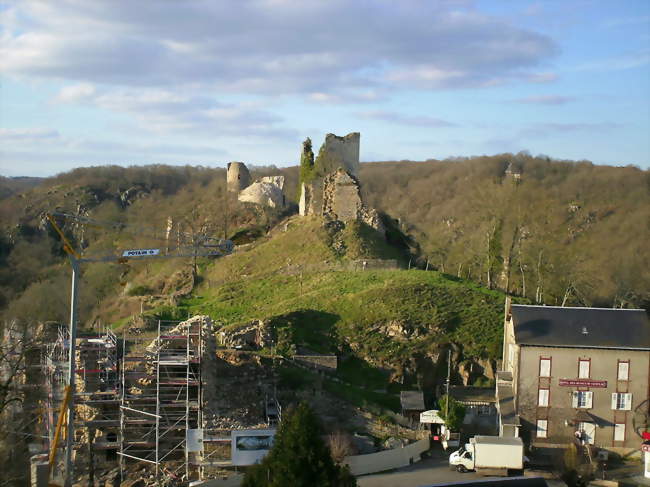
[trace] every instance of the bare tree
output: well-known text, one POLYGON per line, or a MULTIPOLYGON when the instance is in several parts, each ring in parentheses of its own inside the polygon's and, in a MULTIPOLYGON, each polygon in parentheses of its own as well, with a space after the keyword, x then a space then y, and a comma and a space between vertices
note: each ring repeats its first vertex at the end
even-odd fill
POLYGON ((27 368, 29 364, 29 358, 39 350, 37 340, 30 331, 28 324, 17 320, 13 320, 2 325, 2 335, 0 339, 0 415, 14 403, 22 403, 24 398, 23 388, 19 386, 25 384, 27 368))
POLYGON ((327 443, 330 449, 333 458, 336 463, 341 463, 346 456, 356 454, 356 449, 351 437, 348 433, 341 431, 337 431, 327 436, 327 443))

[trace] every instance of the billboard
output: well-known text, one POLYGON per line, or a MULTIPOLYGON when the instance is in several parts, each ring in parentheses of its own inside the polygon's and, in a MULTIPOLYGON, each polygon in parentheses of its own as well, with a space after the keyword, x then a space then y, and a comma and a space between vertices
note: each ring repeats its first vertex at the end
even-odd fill
POLYGON ((266 455, 272 446, 276 430, 274 429, 268 429, 264 430, 233 430, 231 433, 231 459, 233 465, 241 466, 252 465, 260 462, 266 455))

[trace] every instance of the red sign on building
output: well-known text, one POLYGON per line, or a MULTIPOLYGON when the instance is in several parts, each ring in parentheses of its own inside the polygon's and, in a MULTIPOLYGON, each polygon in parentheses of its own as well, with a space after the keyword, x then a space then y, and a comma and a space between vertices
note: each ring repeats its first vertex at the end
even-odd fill
POLYGON ((559 386, 576 387, 607 388, 607 381, 602 380, 582 379, 559 379, 559 386))

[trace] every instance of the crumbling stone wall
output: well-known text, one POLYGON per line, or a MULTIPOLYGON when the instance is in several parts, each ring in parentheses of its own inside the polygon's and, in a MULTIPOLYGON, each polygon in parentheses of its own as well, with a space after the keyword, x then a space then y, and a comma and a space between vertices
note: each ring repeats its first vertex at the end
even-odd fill
POLYGON ((293 356, 293 360, 303 363, 314 368, 319 369, 335 372, 337 370, 338 360, 337 355, 299 355, 297 354, 293 356))
POLYGON ((358 219, 359 215, 359 211, 362 206, 358 180, 341 168, 324 178, 323 199, 323 214, 331 215, 335 219, 345 222, 358 219))
POLYGON ((227 166, 227 191, 238 192, 248 187, 251 183, 251 177, 246 165, 242 162, 230 162, 227 166))
MULTIPOLYGON (((342 137, 329 133, 320 148, 318 155, 314 162, 311 141, 308 137, 303 143, 303 149, 301 159, 301 180, 299 210, 300 216, 314 215, 323 216, 323 179, 341 169, 356 179, 359 169, 359 159, 360 135, 357 131, 342 137)), ((348 192, 354 192, 351 188, 348 192)), ((345 191, 342 187, 341 191, 345 191)))
POLYGON ((346 171, 354 176, 358 176, 359 166, 360 140, 360 132, 353 132, 343 137, 337 136, 331 133, 327 134, 324 142, 320 149, 315 161, 315 169, 322 175, 328 174, 342 168, 346 171))
POLYGON ((274 208, 281 208, 285 206, 286 202, 283 190, 284 182, 284 176, 268 176, 257 180, 239 193, 238 198, 239 202, 247 202, 274 208))
MULTIPOLYGON (((359 147, 360 135, 357 131, 342 137, 331 134, 327 134, 325 141, 321 147, 313 167, 308 167, 301 162, 301 178, 307 178, 301 182, 299 206, 299 214, 303 216, 314 215, 344 222, 355 221, 362 221, 384 234, 385 229, 377 211, 364 205, 361 197, 360 184, 358 179, 359 161, 359 147)), ((311 142, 308 138, 303 144, 303 152, 301 161, 309 161, 311 157, 311 142)))
POLYGON ((385 233, 385 228, 378 213, 375 209, 366 207, 362 200, 360 190, 360 184, 357 178, 347 172, 340 167, 337 171, 325 177, 323 181, 323 196, 322 215, 326 217, 344 222, 353 221, 361 221, 374 228, 381 233, 385 233))

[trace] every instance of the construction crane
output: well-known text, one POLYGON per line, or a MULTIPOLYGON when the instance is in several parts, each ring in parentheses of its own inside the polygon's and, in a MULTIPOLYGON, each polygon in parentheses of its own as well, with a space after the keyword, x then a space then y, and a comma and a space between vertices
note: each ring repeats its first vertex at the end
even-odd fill
MULTIPOLYGON (((74 439, 74 401, 76 368, 75 357, 76 351, 78 283, 81 263, 92 262, 115 262, 124 263, 130 260, 144 260, 154 258, 194 258, 196 266, 196 257, 220 257, 231 253, 235 247, 231 241, 212 237, 205 232, 187 233, 179 233, 176 248, 170 250, 169 245, 162 248, 133 248, 98 256, 84 256, 81 251, 75 249, 57 222, 57 218, 73 222, 77 224, 109 229, 137 236, 146 236, 150 239, 161 239, 154 235, 147 235, 142 228, 129 225, 119 222, 103 222, 86 217, 58 211, 46 214, 46 217, 62 241, 64 250, 68 255, 72 267, 69 336, 70 334, 68 384, 66 391, 67 401, 67 414, 65 460, 65 487, 72 486, 72 454, 74 439), (181 235, 184 239, 181 246, 181 235)), ((50 470, 54 460, 58 442, 58 438, 50 454, 50 470)), ((60 412, 57 431, 61 429, 62 421, 60 412)))

